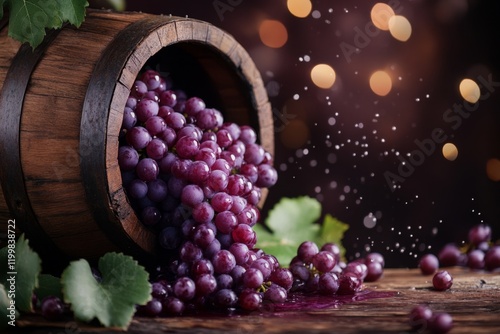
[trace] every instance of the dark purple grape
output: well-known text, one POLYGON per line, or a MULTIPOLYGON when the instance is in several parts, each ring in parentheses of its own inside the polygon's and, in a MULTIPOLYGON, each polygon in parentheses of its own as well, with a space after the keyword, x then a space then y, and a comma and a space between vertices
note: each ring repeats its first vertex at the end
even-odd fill
POLYGON ((329 272, 333 269, 336 264, 335 258, 333 254, 327 251, 319 251, 318 253, 313 256, 311 261, 314 266, 320 273, 324 273, 329 272))
POLYGON ((347 272, 349 273, 344 273, 340 275, 339 280, 339 287, 337 291, 337 294, 342 295, 352 295, 359 291, 359 288, 360 290, 362 284, 362 280, 356 274, 347 272))
POLYGON ((216 292, 214 299, 216 305, 223 308, 231 308, 235 306, 238 302, 238 298, 236 294, 233 290, 227 289, 222 289, 216 292))
POLYGON ((318 246, 313 242, 309 241, 305 241, 299 245, 297 252, 297 255, 300 260, 306 263, 311 263, 312 261, 313 256, 317 254, 319 251, 318 246))
POLYGON ((121 170, 124 171, 130 171, 135 169, 139 161, 139 155, 136 150, 131 146, 121 146, 119 149, 118 158, 118 162, 121 170))
POLYGON ((243 285, 247 288, 255 289, 260 287, 263 283, 264 281, 264 277, 262 273, 259 269, 255 268, 248 268, 244 274, 243 275, 243 285))
POLYGON ((152 317, 158 316, 162 313, 163 307, 162 303, 159 299, 154 298, 153 299, 149 301, 144 305, 138 307, 138 313, 145 316, 152 317))
POLYGON ((460 260, 461 253, 457 246, 453 244, 449 244, 444 246, 441 250, 438 255, 439 262, 442 267, 446 267, 455 266, 459 263, 459 258, 460 260))
POLYGON ((433 274, 438 270, 439 266, 439 261, 437 257, 433 254, 429 253, 421 257, 421 258, 418 265, 423 275, 429 275, 433 274))
POLYGON ((439 334, 443 334, 449 332, 453 327, 453 320, 450 314, 446 313, 438 313, 434 315, 433 315, 431 319, 428 321, 428 327, 431 333, 439 334))
POLYGON ((242 291, 238 297, 238 304, 245 310, 251 311, 254 310, 258 309, 262 303, 262 296, 258 293, 250 289, 246 289, 242 291))
POLYGON ((160 94, 160 105, 164 106, 173 107, 176 105, 177 101, 177 97, 174 91, 172 90, 166 90, 161 93, 160 94))
POLYGON ((137 104, 135 111, 137 117, 139 121, 144 122, 146 122, 149 118, 157 115, 159 110, 159 106, 158 103, 152 100, 148 99, 141 99, 137 104))
POLYGON ((263 299, 264 297, 264 299, 274 303, 284 303, 287 299, 287 290, 280 286, 275 284, 273 284, 265 291, 263 299))
POLYGON ((318 285, 318 290, 323 294, 331 295, 337 293, 337 292, 339 288, 339 280, 336 274, 334 273, 326 272, 328 273, 324 273, 319 276, 318 285))
POLYGON ((367 269, 367 273, 365 278, 364 279, 365 282, 372 282, 376 281, 382 277, 383 273, 383 266, 381 262, 367 262, 366 265, 367 269))
POLYGON ((216 279, 213 275, 206 273, 208 274, 203 274, 199 276, 196 280, 196 293, 200 296, 206 296, 215 291, 217 287, 217 283, 216 279))
POLYGON ((433 278, 432 282, 435 290, 440 291, 444 291, 448 289, 452 286, 453 282, 453 278, 452 277, 446 270, 444 270, 437 272, 433 277, 433 278))
POLYGON ((484 258, 485 258, 485 254, 482 250, 478 249, 477 249, 470 251, 467 255, 467 265, 470 269, 481 270, 479 269, 484 269, 485 265, 484 258))
POLYGON ((255 242, 256 236, 251 226, 244 224, 239 224, 231 233, 232 239, 233 237, 234 242, 239 242, 245 244, 251 248, 255 245, 255 242))
POLYGON ((41 313, 44 318, 51 321, 57 321, 62 319, 65 311, 65 307, 61 299, 55 296, 46 296, 41 302, 41 313))
MULTIPOLYGON (((122 125, 122 129, 128 130, 135 126, 137 122, 137 117, 135 113, 131 107, 125 107, 124 112, 122 125)), ((137 102, 137 100, 132 100, 137 102)))
POLYGON ((291 289, 293 282, 293 276, 290 270, 286 268, 278 268, 273 271, 270 277, 270 281, 284 288, 288 291, 291 289))
POLYGON ((127 143, 137 150, 141 150, 145 148, 149 143, 152 139, 151 135, 149 133, 146 128, 139 126, 135 126, 128 130, 128 131, 126 135, 126 139, 127 143))
POLYGON ((429 307, 422 305, 418 305, 411 310, 409 314, 409 324, 413 330, 424 330, 428 328, 428 323, 432 317, 433 316, 433 312, 432 311, 429 307))
POLYGON ((173 315, 180 315, 184 312, 185 308, 185 304, 180 299, 173 297, 168 296, 162 304, 163 309, 166 314, 173 315))
POLYGON ((141 180, 146 182, 155 180, 159 174, 159 167, 156 161, 150 158, 145 158, 140 160, 136 167, 136 171, 137 175, 141 180))
POLYGON ((492 271, 496 270, 500 268, 500 246, 493 246, 486 252, 484 260, 485 264, 485 268, 490 271, 492 271))
POLYGON ((473 245, 476 246, 483 242, 489 242, 491 239, 491 235, 492 231, 490 226, 483 224, 479 224, 474 226, 469 230, 468 237, 469 242, 473 245))
POLYGON ((173 287, 173 291, 175 295, 175 296, 181 300, 188 301, 194 298, 196 291, 196 286, 194 281, 188 277, 182 277, 178 279, 177 280, 173 287))
POLYGON ((215 254, 212 259, 213 267, 214 265, 214 270, 216 274, 226 274, 230 273, 233 268, 235 267, 236 263, 235 257, 234 256, 230 251, 223 249, 222 249, 215 254))

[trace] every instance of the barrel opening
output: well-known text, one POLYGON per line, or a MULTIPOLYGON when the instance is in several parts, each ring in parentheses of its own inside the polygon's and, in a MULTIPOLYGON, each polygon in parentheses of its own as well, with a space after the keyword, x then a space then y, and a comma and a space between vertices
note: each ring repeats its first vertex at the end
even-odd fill
POLYGON ((238 67, 230 60, 228 56, 212 46, 198 41, 183 41, 164 47, 146 62, 144 69, 153 69, 171 77, 175 87, 184 90, 188 96, 196 96, 202 98, 208 107, 220 110, 223 114, 226 121, 234 122, 241 125, 249 125, 256 129, 259 129, 259 121, 252 89, 238 67))

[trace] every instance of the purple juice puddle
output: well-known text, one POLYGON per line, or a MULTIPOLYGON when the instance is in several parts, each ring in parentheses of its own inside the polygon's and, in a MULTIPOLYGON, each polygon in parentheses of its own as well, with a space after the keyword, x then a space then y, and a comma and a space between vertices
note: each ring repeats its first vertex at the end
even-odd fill
POLYGON ((270 304, 264 305, 264 313, 266 309, 274 313, 293 312, 302 311, 300 312, 337 308, 344 304, 349 303, 377 298, 386 298, 393 297, 399 293, 395 291, 377 291, 366 289, 353 295, 322 295, 314 294, 294 293, 290 294, 288 299, 285 303, 277 304, 270 304))

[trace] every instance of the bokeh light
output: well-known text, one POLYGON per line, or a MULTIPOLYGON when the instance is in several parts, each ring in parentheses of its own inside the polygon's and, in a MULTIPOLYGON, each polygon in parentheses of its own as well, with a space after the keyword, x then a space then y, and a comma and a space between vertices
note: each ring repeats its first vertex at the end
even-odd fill
POLYGON ((299 119, 295 119, 289 121, 284 128, 280 133, 280 139, 284 146, 290 149, 296 149, 304 146, 309 138, 310 131, 306 123, 299 119))
POLYGON ((458 156, 458 150, 456 146, 452 143, 447 143, 443 145, 442 149, 442 153, 445 159, 449 160, 450 161, 454 161, 458 156))
POLYGON ((492 158, 487 161, 486 166, 486 172, 489 179, 493 181, 500 181, 500 159, 492 158))
POLYGON ((459 86, 459 90, 462 97, 466 101, 471 103, 475 103, 479 100, 480 96, 480 89, 477 83, 474 81, 470 79, 466 78, 461 81, 459 86))
POLYGON ((260 23, 259 29, 259 35, 262 42, 265 45, 272 48, 279 48, 286 44, 288 37, 288 33, 286 27, 280 21, 274 20, 265 20, 260 23))
POLYGON ((371 90, 376 94, 380 96, 386 96, 391 91, 392 87, 392 80, 388 73, 386 71, 381 70, 374 72, 371 76, 369 82, 371 90))
POLYGON ((315 85, 321 88, 327 89, 332 87, 335 82, 336 78, 336 74, 333 68, 326 64, 319 64, 314 66, 311 72, 311 79, 315 85))
POLYGON ((392 8, 388 5, 384 3, 376 3, 371 10, 371 19, 373 24, 378 28, 385 31, 389 30, 389 22, 390 18, 394 16, 395 14, 392 8))
POLYGON ((304 18, 308 16, 310 13, 312 9, 312 4, 310 0, 287 0, 287 7, 290 13, 295 16, 300 18, 304 18))
POLYGON ((389 30, 392 36, 396 39, 400 41, 405 42, 409 39, 412 33, 412 28, 410 23, 406 17, 399 15, 395 15, 390 18, 388 22, 389 30))

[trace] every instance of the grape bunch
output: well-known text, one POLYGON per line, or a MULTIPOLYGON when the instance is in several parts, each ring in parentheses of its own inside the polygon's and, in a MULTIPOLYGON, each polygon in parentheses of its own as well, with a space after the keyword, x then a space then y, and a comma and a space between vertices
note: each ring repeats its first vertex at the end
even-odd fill
POLYGON ((467 248, 461 249, 454 243, 450 243, 441 248, 437 255, 430 253, 424 254, 420 259, 418 265, 423 275, 429 275, 433 274, 441 267, 459 266, 468 267, 472 270, 483 270, 494 271, 500 269, 500 246, 491 244, 492 228, 485 224, 477 224, 470 229, 467 237, 468 241, 467 248))
POLYGON ((181 90, 174 90, 171 81, 152 70, 147 70, 136 79, 126 104, 121 131, 118 160, 126 193, 142 224, 156 232, 166 260, 153 286, 153 300, 141 310, 148 314, 181 314, 190 308, 199 309, 209 305, 224 309, 238 307, 248 310, 258 309, 264 299, 284 301, 291 286, 293 275, 286 269, 282 269, 276 258, 254 248, 257 240, 253 227, 260 218, 258 206, 263 189, 273 186, 278 179, 270 153, 257 143, 257 133, 249 126, 226 122, 219 110, 207 107, 200 97, 189 97, 181 90))
POLYGON ((351 295, 356 293, 362 288, 363 282, 372 282, 377 280, 382 276, 385 263, 383 256, 379 253, 369 253, 366 257, 357 259, 351 262, 347 263, 341 261, 339 246, 333 243, 325 243, 320 249, 315 242, 305 241, 298 247, 297 254, 291 261, 289 267, 294 279, 292 289, 293 292, 298 291, 308 293, 318 293, 324 295, 351 295))

